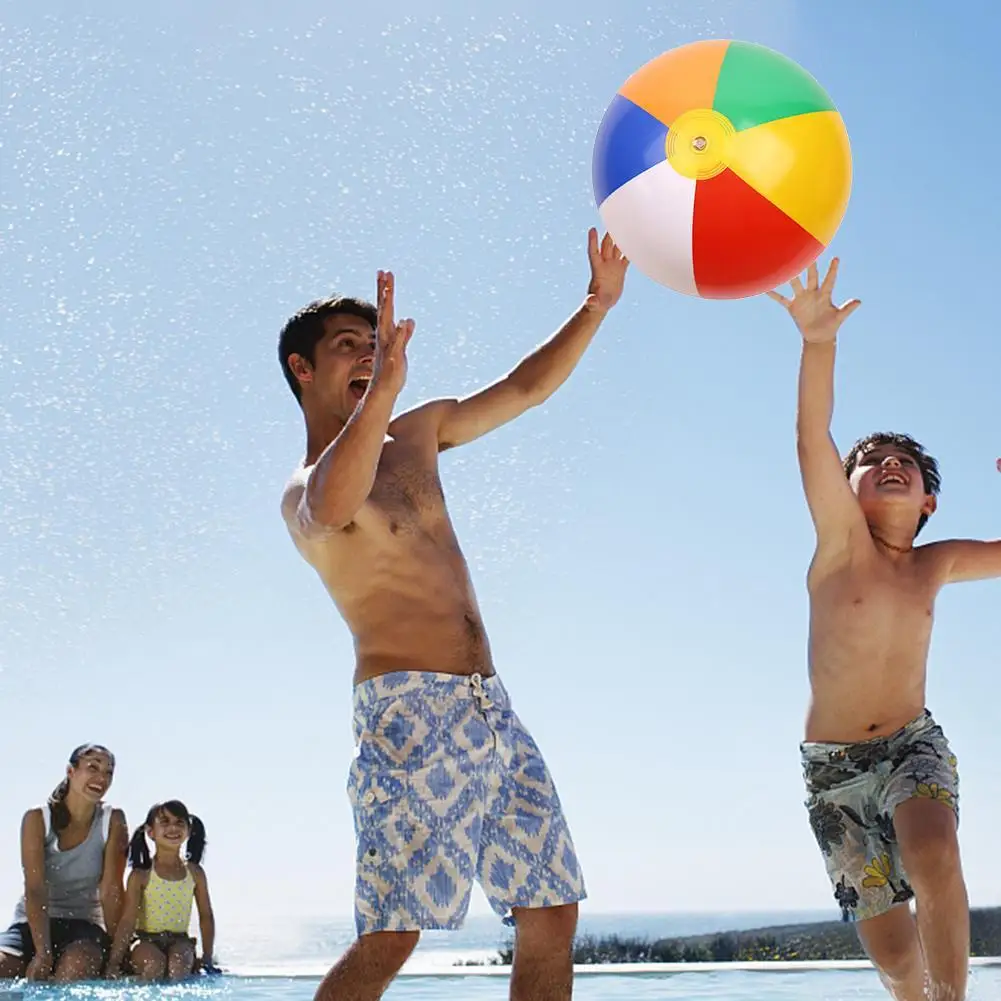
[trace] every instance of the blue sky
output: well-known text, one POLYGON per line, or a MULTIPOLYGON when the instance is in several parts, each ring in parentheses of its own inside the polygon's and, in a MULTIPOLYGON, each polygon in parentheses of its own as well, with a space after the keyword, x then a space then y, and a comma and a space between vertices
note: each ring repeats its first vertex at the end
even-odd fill
MULTIPOLYGON (((590 147, 604 108, 626 76, 657 53, 699 37, 739 37, 777 47, 809 69, 835 98, 852 138, 856 184, 835 248, 842 258, 840 293, 864 300, 841 337, 835 433, 842 445, 876 428, 908 430, 941 459, 945 490, 926 536, 995 536, 1001 527, 996 390, 996 248, 1001 210, 984 177, 1000 150, 985 110, 1000 81, 986 22, 977 32, 942 6, 618 2, 484 3, 467 16, 457 2, 332 6, 311 1, 171 5, 171 15, 115 1, 10 8, 0 33, 0 319, 0 513, 0 745, 8 765, 0 791, 0 911, 18 895, 18 818, 57 783, 69 748, 86 739, 108 743, 120 756, 112 798, 136 822, 154 800, 179 795, 207 822, 208 864, 219 915, 350 912, 353 841, 344 786, 350 752, 351 641, 318 582, 293 551, 277 511, 281 487, 303 451, 302 423, 274 358, 278 328, 303 301, 335 290, 371 296, 378 267, 396 270, 400 311, 417 319, 405 402, 470 390, 501 373, 558 326, 586 292, 585 230, 598 219, 590 192, 590 147)), ((774 303, 690 301, 631 273, 625 296, 572 380, 545 408, 442 461, 444 485, 474 576, 499 668, 554 771, 586 869, 593 911, 826 908, 830 890, 803 811, 797 747, 806 703, 804 577, 813 542, 792 448, 798 335, 774 303)), ((993 582, 954 588, 939 600, 928 702, 951 736, 962 767, 965 865, 974 904, 1001 900, 996 848, 1001 799, 995 611, 1001 588, 993 582)))

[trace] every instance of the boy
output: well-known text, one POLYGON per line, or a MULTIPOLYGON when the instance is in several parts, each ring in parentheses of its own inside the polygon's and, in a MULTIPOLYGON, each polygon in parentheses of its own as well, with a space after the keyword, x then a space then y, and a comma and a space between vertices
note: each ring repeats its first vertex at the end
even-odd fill
POLYGON ((914 439, 898 434, 874 434, 856 443, 842 463, 830 432, 836 340, 841 323, 861 304, 855 299, 837 308, 831 300, 838 264, 834 259, 821 285, 815 263, 808 271, 805 288, 798 277, 792 281, 793 298, 767 293, 787 309, 803 337, 796 436, 803 485, 818 541, 807 579, 810 602, 809 665, 812 695, 802 751, 810 820, 845 919, 857 921, 860 940, 892 996, 900 1001, 928 998, 959 1001, 965 997, 969 949, 969 913, 958 843, 958 773, 945 736, 925 708, 926 668, 936 594, 945 583, 1001 576, 1001 543, 957 539, 915 547, 914 539, 935 510, 939 484, 937 464, 914 439), (916 922, 906 903, 916 898, 916 922))

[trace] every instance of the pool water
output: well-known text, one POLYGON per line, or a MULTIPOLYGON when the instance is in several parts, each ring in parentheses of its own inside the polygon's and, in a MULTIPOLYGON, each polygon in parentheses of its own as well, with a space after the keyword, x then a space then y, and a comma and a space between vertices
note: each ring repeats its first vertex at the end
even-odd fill
MULTIPOLYGON (((872 970, 845 971, 811 970, 774 972, 744 971, 640 974, 621 975, 613 973, 579 975, 575 981, 574 1001, 699 1001, 706 998, 715 1001, 887 1001, 888 997, 872 970)), ((0 987, 0 1001, 197 1001, 311 1001, 318 982, 316 978, 222 977, 172 986, 141 986, 129 984, 76 985, 62 988, 38 986, 8 988, 9 998, 0 987)), ((507 1001, 508 995, 507 976, 403 976, 386 993, 386 1001, 507 1001)), ((981 967, 971 971, 969 1001, 1001 1001, 1001 967, 981 967)))

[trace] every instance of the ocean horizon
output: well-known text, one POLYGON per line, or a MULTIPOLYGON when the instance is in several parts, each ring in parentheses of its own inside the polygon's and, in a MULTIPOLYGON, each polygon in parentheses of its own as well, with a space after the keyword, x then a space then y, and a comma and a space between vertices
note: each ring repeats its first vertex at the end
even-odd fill
MULTIPOLYGON (((323 974, 355 939, 354 923, 350 917, 301 917, 248 920, 219 920, 217 959, 224 970, 242 976, 315 976, 323 974)), ((745 911, 637 913, 582 913, 577 936, 618 936, 654 939, 752 929, 767 926, 839 919, 837 910, 745 911)), ((459 965, 490 962, 513 938, 514 931, 493 914, 470 916, 460 931, 426 931, 405 969, 409 973, 432 973, 459 965)))

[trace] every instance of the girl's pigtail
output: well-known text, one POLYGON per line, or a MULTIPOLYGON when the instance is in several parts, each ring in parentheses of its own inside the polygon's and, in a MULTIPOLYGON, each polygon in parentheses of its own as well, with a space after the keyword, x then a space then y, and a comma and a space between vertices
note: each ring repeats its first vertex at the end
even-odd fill
POLYGON ((129 843, 128 856, 129 865, 135 870, 148 870, 153 866, 146 837, 146 831, 145 826, 141 826, 134 833, 129 843))
POLYGON ((194 815, 190 815, 190 829, 186 854, 189 861, 199 865, 203 857, 206 845, 206 834, 205 827, 201 819, 194 815))

